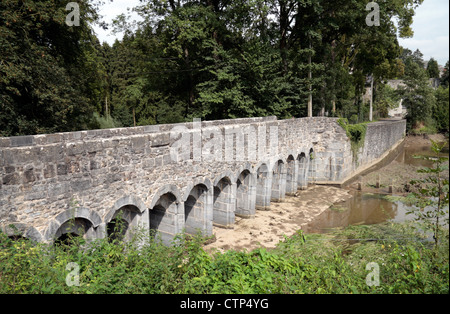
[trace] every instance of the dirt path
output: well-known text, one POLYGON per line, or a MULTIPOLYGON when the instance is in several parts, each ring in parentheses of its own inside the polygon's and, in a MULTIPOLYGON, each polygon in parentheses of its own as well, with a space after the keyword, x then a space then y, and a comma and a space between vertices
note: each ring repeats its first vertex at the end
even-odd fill
POLYGON ((280 241, 284 240, 284 235, 291 236, 297 231, 335 203, 346 200, 351 197, 347 190, 326 186, 314 186, 302 191, 298 191, 296 196, 287 196, 285 201, 280 203, 272 203, 269 211, 256 211, 256 216, 252 219, 243 219, 236 216, 236 222, 233 229, 226 229, 214 227, 213 232, 216 237, 216 241, 205 246, 206 250, 217 249, 222 252, 230 249, 241 250, 245 249, 250 250, 260 247, 270 248, 274 248, 280 241))

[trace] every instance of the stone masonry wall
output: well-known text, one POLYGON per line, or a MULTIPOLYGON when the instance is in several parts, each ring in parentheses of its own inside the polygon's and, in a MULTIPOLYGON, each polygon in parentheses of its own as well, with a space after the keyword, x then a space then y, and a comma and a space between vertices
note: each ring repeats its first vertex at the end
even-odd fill
MULTIPOLYGON (((289 185, 292 190, 293 178, 298 178, 298 162, 301 154, 307 157, 305 176, 303 180, 338 181, 350 175, 358 167, 353 164, 350 143, 344 131, 333 118, 309 118, 278 120, 274 117, 213 121, 102 130, 97 130, 4 138, 0 138, 0 224, 5 232, 12 233, 9 225, 14 225, 22 235, 40 241, 51 241, 62 229, 70 218, 79 217, 89 222, 90 228, 87 233, 92 237, 104 237, 107 233, 107 225, 118 211, 132 210, 130 225, 156 226, 156 222, 150 223, 150 211, 156 207, 165 215, 164 226, 168 243, 171 236, 187 227, 184 202, 189 201, 189 207, 195 207, 195 216, 189 217, 188 225, 195 218, 195 224, 206 234, 211 234, 213 222, 222 225, 222 221, 213 221, 213 208, 216 198, 223 202, 225 198, 214 197, 214 188, 222 178, 220 189, 228 191, 227 204, 216 216, 225 221, 227 226, 234 218, 236 198, 244 193, 235 191, 249 191, 245 199, 238 202, 251 217, 257 203, 256 188, 259 179, 258 170, 269 169, 264 184, 269 186, 260 190, 270 192, 272 184, 272 171, 279 161, 283 162, 282 173, 291 180, 289 185), (200 187, 204 192, 201 198, 191 191, 200 187), (238 179, 243 172, 250 175, 242 184, 238 179), (229 182, 230 188, 223 186, 224 182, 229 182), (295 163, 287 167, 287 161, 295 163), (286 171, 293 172, 286 176, 286 171)), ((405 121, 375 123, 368 127, 364 149, 361 154, 359 167, 379 157, 404 135, 405 121)))

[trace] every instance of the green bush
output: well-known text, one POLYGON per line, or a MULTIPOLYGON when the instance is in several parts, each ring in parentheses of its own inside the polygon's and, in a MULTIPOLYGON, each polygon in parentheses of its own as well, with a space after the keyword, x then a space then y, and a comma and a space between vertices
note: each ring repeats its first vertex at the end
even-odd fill
POLYGON ((193 293, 197 294, 214 293, 251 294, 284 293, 449 293, 448 229, 444 231, 437 253, 411 225, 386 223, 381 225, 352 227, 326 235, 304 235, 301 231, 279 243, 276 249, 270 250, 262 248, 251 251, 204 252, 202 237, 177 236, 172 246, 167 247, 151 238, 134 240, 130 242, 99 240, 89 243, 80 238, 74 238, 71 245, 59 245, 37 244, 27 240, 14 241, 0 233, 0 293, 193 293), (366 284, 367 271, 365 266, 371 262, 379 263, 380 270, 380 285, 371 287, 366 284), (68 263, 77 263, 79 267, 79 286, 67 286, 66 279, 72 269, 67 269, 68 263))
POLYGON ((364 146, 365 137, 367 129, 367 122, 362 123, 358 124, 350 124, 346 118, 338 118, 337 122, 346 132, 347 135, 351 142, 351 146, 353 155, 353 161, 357 163, 358 161, 358 153, 360 149, 364 146))

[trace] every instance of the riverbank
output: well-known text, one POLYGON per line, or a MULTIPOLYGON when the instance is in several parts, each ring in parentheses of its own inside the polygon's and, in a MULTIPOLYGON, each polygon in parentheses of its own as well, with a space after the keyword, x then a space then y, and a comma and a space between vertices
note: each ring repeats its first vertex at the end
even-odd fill
MULTIPOLYGON (((411 192, 416 191, 417 187, 411 186, 409 181, 414 180, 423 179, 429 175, 416 172, 421 168, 426 167, 433 167, 432 163, 422 160, 413 158, 414 155, 422 155, 431 156, 431 140, 438 142, 447 142, 447 151, 442 156, 448 157, 448 140, 443 134, 434 134, 436 135, 418 136, 408 136, 405 140, 404 149, 392 162, 382 167, 367 174, 362 177, 362 192, 371 193, 389 193, 389 185, 393 183, 393 193, 402 195, 411 192), (377 180, 379 183, 379 188, 377 188, 377 180)), ((358 181, 354 181, 348 188, 353 189, 358 189, 358 181)), ((442 173, 444 176, 449 177, 449 171, 448 169, 442 173)), ((449 165, 448 160, 445 164, 449 165)))
MULTIPOLYGON (((358 181, 354 182, 345 188, 318 185, 311 186, 306 190, 297 192, 295 196, 287 196, 285 201, 280 203, 272 203, 269 211, 257 211, 254 219, 244 219, 237 217, 234 229, 213 228, 214 239, 204 248, 209 251, 216 249, 222 252, 229 250, 252 250, 258 248, 275 248, 279 242, 301 230, 309 232, 323 232, 319 230, 338 227, 341 222, 343 227, 356 223, 378 223, 386 220, 389 215, 394 217, 398 204, 392 204, 385 200, 374 197, 365 200, 364 195, 368 193, 381 194, 389 194, 389 185, 393 182, 393 194, 402 195, 412 191, 415 187, 409 184, 410 180, 424 178, 426 174, 417 173, 418 169, 424 166, 424 161, 412 158, 414 154, 425 155, 430 155, 431 140, 442 142, 446 141, 445 136, 437 134, 426 137, 420 136, 410 136, 405 139, 404 148, 392 162, 363 176, 362 192, 355 193, 358 188, 358 181), (359 208, 354 214, 348 207, 359 208), (380 187, 377 188, 378 177, 380 187), (329 222, 323 220, 332 220, 333 224, 329 222), (378 208, 383 207, 382 213, 378 208)), ((448 170, 444 173, 448 178, 448 170)))
POLYGON ((205 250, 211 250, 216 249, 222 252, 230 249, 239 250, 252 250, 258 248, 275 248, 277 244, 285 239, 285 236, 289 237, 293 235, 300 229, 305 226, 334 204, 348 200, 353 196, 347 190, 329 186, 311 186, 306 190, 297 191, 296 196, 287 196, 284 202, 276 203, 272 203, 269 211, 256 211, 256 216, 252 219, 244 219, 237 217, 234 225, 234 229, 227 229, 216 227, 212 228, 215 236, 215 241, 205 246, 205 250))

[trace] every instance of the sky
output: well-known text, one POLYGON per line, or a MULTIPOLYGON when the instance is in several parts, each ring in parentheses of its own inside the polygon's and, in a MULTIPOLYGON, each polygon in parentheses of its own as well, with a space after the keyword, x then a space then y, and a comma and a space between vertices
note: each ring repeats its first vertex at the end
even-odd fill
POLYGON ((400 45, 414 51, 418 48, 424 55, 424 60, 428 60, 432 57, 437 60, 440 65, 444 65, 449 59, 449 0, 425 0, 422 5, 417 8, 412 27, 414 32, 414 37, 407 39, 399 39, 400 45))
MULTIPOLYGON (((103 20, 108 23, 112 22, 113 18, 123 13, 126 14, 128 13, 127 8, 132 8, 136 6, 140 5, 139 0, 113 0, 112 4, 109 0, 106 0, 104 5, 101 8, 99 14, 103 16, 103 20)), ((123 38, 123 32, 115 35, 111 35, 111 28, 108 30, 104 30, 98 26, 94 26, 94 30, 99 38, 100 42, 106 42, 112 45, 116 39, 116 38, 120 40, 123 38)), ((130 12, 133 19, 139 20, 140 17, 134 12, 130 12)))
MULTIPOLYGON (((414 37, 406 39, 399 39, 399 44, 413 51, 419 49, 424 55, 424 60, 428 60, 432 57, 436 59, 440 65, 444 65, 449 59, 449 0, 425 0, 423 4, 416 9, 416 13, 412 27, 414 32, 414 37)), ((111 22, 113 18, 122 13, 127 13, 127 8, 131 8, 139 4, 139 0, 114 0, 112 4, 107 0, 100 12, 106 22, 111 22)), ((98 27, 93 27, 101 42, 105 41, 112 45, 116 38, 122 39, 123 34, 110 35, 110 30, 105 31, 98 27)), ((138 19, 137 14, 132 14, 133 19, 138 19)))

